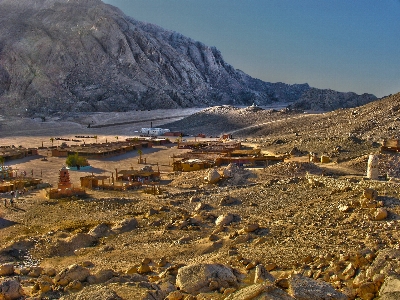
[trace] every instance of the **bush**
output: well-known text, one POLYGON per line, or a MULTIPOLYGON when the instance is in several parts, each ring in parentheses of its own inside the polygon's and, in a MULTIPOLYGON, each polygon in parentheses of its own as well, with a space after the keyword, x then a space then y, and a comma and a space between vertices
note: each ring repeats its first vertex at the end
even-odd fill
POLYGON ((86 158, 79 156, 77 152, 76 154, 70 155, 67 157, 66 162, 67 166, 70 167, 84 166, 88 166, 89 164, 86 158))

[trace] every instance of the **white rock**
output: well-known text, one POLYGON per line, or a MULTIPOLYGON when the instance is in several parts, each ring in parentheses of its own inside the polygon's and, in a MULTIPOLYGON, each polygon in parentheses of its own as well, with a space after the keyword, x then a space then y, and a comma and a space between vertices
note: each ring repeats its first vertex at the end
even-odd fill
POLYGON ((233 220, 233 215, 231 214, 226 214, 224 215, 220 215, 215 222, 217 226, 222 226, 230 224, 233 220))
POLYGON ((208 172, 207 176, 207 180, 208 182, 213 184, 218 182, 220 180, 221 176, 217 170, 216 169, 212 169, 208 172))
POLYGON ((216 282, 219 285, 217 286, 226 288, 237 285, 237 279, 233 272, 231 268, 220 264, 197 264, 183 267, 179 269, 176 279, 176 285, 183 291, 192 294, 203 292, 210 292, 211 290, 208 284, 212 281, 216 282))

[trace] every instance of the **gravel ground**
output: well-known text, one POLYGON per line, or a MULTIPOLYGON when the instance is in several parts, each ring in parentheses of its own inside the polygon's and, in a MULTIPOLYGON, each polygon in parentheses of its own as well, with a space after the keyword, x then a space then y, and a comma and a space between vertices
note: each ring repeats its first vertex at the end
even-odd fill
MULTIPOLYGON (((165 256, 170 266, 203 262, 220 263, 232 266, 244 274, 250 272, 249 263, 261 263, 266 266, 274 265, 274 275, 279 276, 287 272, 310 272, 331 283, 339 290, 354 289, 354 278, 335 280, 332 276, 343 272, 345 265, 361 255, 377 254, 385 249, 398 248, 400 206, 397 183, 393 181, 372 181, 364 178, 367 154, 379 151, 378 140, 394 131, 388 127, 397 128, 396 112, 390 114, 390 125, 379 115, 392 110, 398 98, 396 94, 389 105, 371 104, 363 108, 316 114, 243 108, 221 107, 211 108, 174 123, 166 124, 171 119, 160 121, 165 127, 191 134, 204 133, 215 136, 230 131, 246 145, 256 146, 269 153, 286 153, 294 147, 299 149, 298 154, 285 161, 262 168, 237 168, 231 177, 212 185, 205 182, 206 170, 187 173, 172 172, 170 156, 179 152, 174 145, 155 147, 144 154, 154 168, 158 161, 162 174, 162 195, 150 195, 139 191, 119 192, 91 191, 86 199, 47 200, 42 190, 30 192, 18 200, 15 207, 0 207, 2 245, 0 249, 0 264, 12 261, 19 265, 29 267, 37 265, 61 270, 72 263, 93 262, 93 272, 109 269, 122 273, 147 257, 154 262, 165 256), (139 223, 135 229, 94 239, 88 237, 89 231, 99 225, 113 227, 120 221, 134 218, 139 223), (374 219, 375 207, 365 207, 363 192, 367 187, 377 190, 379 205, 388 211, 388 217, 380 222, 374 219), (307 155, 310 151, 329 154, 333 160, 330 164, 310 163, 307 155), (216 226, 217 217, 227 214, 233 216, 232 221, 223 227, 216 226), (256 230, 247 232, 243 229, 253 224, 258 225, 256 230), (370 126, 366 119, 374 120, 376 126, 370 126), (378 107, 385 111, 378 113, 378 107), (339 145, 339 151, 332 150, 339 145)), ((49 146, 49 138, 55 135, 66 136, 93 132, 84 126, 89 118, 79 123, 62 120, 40 122, 36 120, 13 120, 17 126, 8 121, 2 120, 1 145, 39 145, 43 139, 49 146), (24 125, 38 133, 24 135, 24 125)), ((43 170, 43 180, 56 184, 58 170, 63 163, 63 158, 52 158, 46 162, 39 157, 24 160, 12 161, 12 165, 21 170, 43 170)), ((91 165, 97 174, 107 174, 118 168, 138 168, 136 152, 103 160, 90 160, 91 165)), ((131 136, 127 130, 130 124, 96 129, 100 139, 131 136)), ((70 172, 73 184, 86 172, 70 172)), ((32 289, 32 283, 24 282, 26 290, 32 289)), ((161 272, 163 268, 152 270, 154 274, 161 272)), ((96 115, 97 124, 103 119, 96 115)))

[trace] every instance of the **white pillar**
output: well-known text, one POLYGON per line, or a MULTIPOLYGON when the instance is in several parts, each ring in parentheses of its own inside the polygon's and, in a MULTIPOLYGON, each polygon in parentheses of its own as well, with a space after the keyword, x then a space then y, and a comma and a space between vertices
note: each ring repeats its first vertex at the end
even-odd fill
POLYGON ((377 155, 370 155, 369 157, 367 171, 367 178, 371 179, 372 180, 378 180, 379 173, 378 162, 379 164, 379 159, 377 155))

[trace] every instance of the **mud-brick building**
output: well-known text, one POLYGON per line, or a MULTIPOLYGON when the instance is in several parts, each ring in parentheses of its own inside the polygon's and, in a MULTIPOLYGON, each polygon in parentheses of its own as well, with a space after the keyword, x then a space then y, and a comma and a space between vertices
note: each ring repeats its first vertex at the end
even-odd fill
POLYGON ((176 171, 188 172, 192 171, 196 171, 213 167, 215 164, 213 160, 206 159, 192 158, 183 158, 185 159, 178 160, 173 162, 173 170, 176 171))
POLYGON ((4 158, 5 161, 9 161, 23 158, 25 157, 38 155, 38 149, 36 148, 29 148, 10 146, 0 146, 0 156, 4 158))

